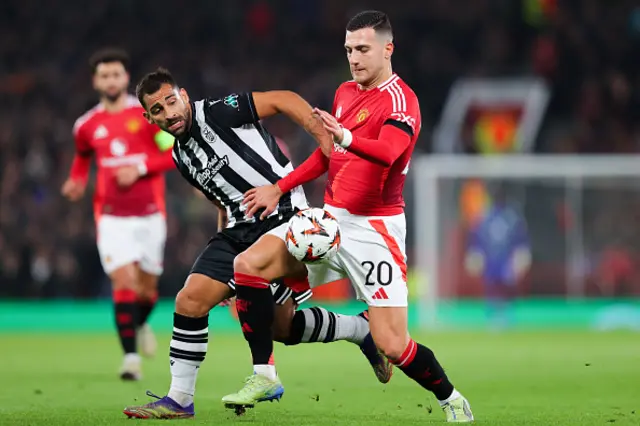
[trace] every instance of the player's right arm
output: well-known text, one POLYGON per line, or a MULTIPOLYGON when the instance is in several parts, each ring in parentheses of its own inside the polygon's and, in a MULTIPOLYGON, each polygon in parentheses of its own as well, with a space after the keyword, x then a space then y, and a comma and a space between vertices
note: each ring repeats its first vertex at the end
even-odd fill
POLYGON ((75 152, 69 176, 63 185, 61 191, 63 195, 71 201, 76 201, 82 198, 84 194, 89 175, 89 171, 91 163, 91 158, 93 154, 93 150, 85 134, 86 132, 83 125, 78 121, 74 127, 75 152))
POLYGON ((221 100, 209 101, 208 110, 218 120, 223 122, 231 127, 239 127, 245 124, 258 122, 259 120, 279 114, 283 114, 307 131, 317 142, 325 155, 329 157, 334 144, 331 136, 324 128, 322 121, 313 111, 313 109, 306 100, 294 92, 282 90, 246 93, 229 95, 221 100))

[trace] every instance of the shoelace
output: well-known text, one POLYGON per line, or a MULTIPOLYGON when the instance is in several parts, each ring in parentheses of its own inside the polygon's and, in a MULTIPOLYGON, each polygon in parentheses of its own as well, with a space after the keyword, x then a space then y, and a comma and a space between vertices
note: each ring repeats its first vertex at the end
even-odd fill
POLYGON ((155 394, 149 390, 147 390, 146 393, 147 396, 154 398, 158 400, 160 400, 163 398, 155 394))
POLYGON ((253 376, 248 376, 245 380, 245 387, 240 391, 243 392, 253 391, 257 386, 258 388, 258 376, 256 375, 251 375, 253 376))

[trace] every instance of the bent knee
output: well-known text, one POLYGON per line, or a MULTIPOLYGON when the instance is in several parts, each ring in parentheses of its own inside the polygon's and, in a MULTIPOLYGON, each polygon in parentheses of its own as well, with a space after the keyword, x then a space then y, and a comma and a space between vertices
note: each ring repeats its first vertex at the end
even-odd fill
POLYGON ((248 250, 241 253, 234 258, 234 271, 236 272, 253 275, 259 275, 268 265, 267 256, 258 252, 255 250, 248 250))
POLYGON ((396 360, 401 358, 407 347, 408 343, 408 337, 402 337, 395 335, 386 335, 385 334, 378 336, 373 336, 375 344, 382 353, 388 358, 392 360, 396 360))
POLYGON ((197 292, 192 291, 188 286, 179 291, 176 297, 175 309, 178 314, 190 317, 201 317, 207 315, 211 308, 203 297, 198 297, 197 292))

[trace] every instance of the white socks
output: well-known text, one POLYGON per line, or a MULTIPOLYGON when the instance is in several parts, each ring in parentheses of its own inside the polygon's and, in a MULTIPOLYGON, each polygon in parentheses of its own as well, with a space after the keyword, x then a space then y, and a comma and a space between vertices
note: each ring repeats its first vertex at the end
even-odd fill
POLYGON ((254 365, 254 372, 255 374, 264 376, 270 379, 271 380, 276 380, 277 376, 275 365, 265 364, 267 365, 254 365))
POLYGON ((172 381, 168 396, 185 408, 193 402, 193 396, 195 392, 196 380, 200 365, 204 361, 208 346, 208 316, 197 318, 187 317, 175 312, 172 338, 170 344, 170 358, 172 381))
POLYGON ((360 316, 349 316, 336 314, 336 327, 335 340, 345 340, 360 345, 362 344, 365 338, 370 331, 368 321, 360 316))
POLYGON ((450 402, 462 396, 455 388, 454 389, 451 395, 446 399, 441 401, 441 400, 438 401, 441 407, 450 402))
POLYGON ((193 398, 195 391, 197 376, 199 369, 199 365, 194 365, 195 362, 171 358, 171 369, 172 379, 170 389, 167 395, 182 406, 185 407, 193 403, 193 398))

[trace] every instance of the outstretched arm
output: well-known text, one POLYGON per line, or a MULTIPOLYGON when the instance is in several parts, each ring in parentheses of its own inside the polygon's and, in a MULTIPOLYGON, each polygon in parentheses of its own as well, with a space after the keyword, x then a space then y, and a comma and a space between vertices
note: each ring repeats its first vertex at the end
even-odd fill
POLYGON ((322 120, 314 113, 313 109, 306 100, 296 93, 289 91, 269 91, 267 92, 253 92, 253 99, 257 116, 261 119, 269 117, 277 114, 281 114, 285 115, 297 124, 302 127, 316 140, 325 156, 330 157, 333 145, 333 141, 331 136, 324 128, 322 120))
POLYGON ((326 172, 329 167, 329 160, 318 148, 299 166, 286 176, 279 180, 276 184, 282 193, 286 193, 298 186, 316 179, 326 172))

